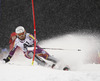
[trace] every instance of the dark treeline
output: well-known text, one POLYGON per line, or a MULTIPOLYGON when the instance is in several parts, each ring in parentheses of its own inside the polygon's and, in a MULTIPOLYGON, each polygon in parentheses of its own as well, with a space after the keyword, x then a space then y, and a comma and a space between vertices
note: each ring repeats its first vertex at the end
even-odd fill
MULTIPOLYGON (((86 30, 93 32, 100 32, 100 0, 34 0, 35 10, 36 25, 37 33, 37 38, 39 41, 55 36, 71 32, 75 32, 79 31, 86 30)), ((15 28, 20 25, 24 26, 27 32, 29 32, 33 34, 33 26, 32 13, 32 9, 31 0, 2 0, 0 6, 1 7, 0 12, 0 47, 4 47, 9 44, 8 43, 10 35, 14 30, 15 32, 15 28)))

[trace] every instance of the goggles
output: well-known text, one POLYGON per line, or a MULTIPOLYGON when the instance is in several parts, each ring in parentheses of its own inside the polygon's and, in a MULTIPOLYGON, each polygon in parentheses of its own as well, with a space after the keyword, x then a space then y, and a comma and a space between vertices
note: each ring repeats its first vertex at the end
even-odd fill
POLYGON ((17 34, 19 38, 20 37, 25 35, 25 32, 17 34))

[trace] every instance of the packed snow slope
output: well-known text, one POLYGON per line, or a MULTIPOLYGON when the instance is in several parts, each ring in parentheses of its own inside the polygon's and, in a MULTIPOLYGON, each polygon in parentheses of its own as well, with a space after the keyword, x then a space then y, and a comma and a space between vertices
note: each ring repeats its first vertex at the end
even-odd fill
MULTIPOLYGON (((98 71, 92 72, 94 71, 88 71, 84 72, 80 71, 82 72, 78 71, 66 71, 56 70, 52 69, 39 66, 22 66, 14 65, 4 64, 0 64, 0 81, 100 81, 100 75, 99 70, 100 72, 100 65, 98 71)), ((91 68, 93 67, 89 67, 87 68, 91 68)))
POLYGON ((0 81, 100 81, 100 74, 99 55, 99 50, 100 46, 99 45, 100 43, 99 36, 92 34, 66 34, 68 35, 61 36, 43 41, 39 43, 40 46, 44 48, 60 48, 65 50, 55 50, 49 49, 45 50, 59 60, 58 64, 56 65, 60 66, 64 66, 68 65, 71 69, 70 71, 65 71, 54 69, 52 69, 48 67, 44 67, 37 65, 36 61, 34 64, 34 66, 30 63, 32 63, 32 60, 25 58, 23 52, 16 52, 15 54, 9 63, 6 64, 1 61, 0 62, 0 81), (81 49, 81 51, 76 50, 78 49, 81 49))

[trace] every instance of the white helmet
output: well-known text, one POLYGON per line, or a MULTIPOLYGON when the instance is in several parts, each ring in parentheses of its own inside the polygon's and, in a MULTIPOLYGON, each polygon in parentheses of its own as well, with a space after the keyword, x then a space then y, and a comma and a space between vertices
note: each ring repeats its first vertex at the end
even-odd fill
POLYGON ((25 30, 23 26, 18 26, 15 30, 16 33, 19 34, 17 33, 21 33, 25 32, 25 30))

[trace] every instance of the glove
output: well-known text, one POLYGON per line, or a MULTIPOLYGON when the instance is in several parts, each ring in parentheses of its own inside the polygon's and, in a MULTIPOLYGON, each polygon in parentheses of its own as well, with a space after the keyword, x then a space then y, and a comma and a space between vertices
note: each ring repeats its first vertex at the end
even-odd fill
POLYGON ((12 56, 8 55, 8 56, 6 59, 2 59, 6 62, 5 63, 9 62, 12 56))

